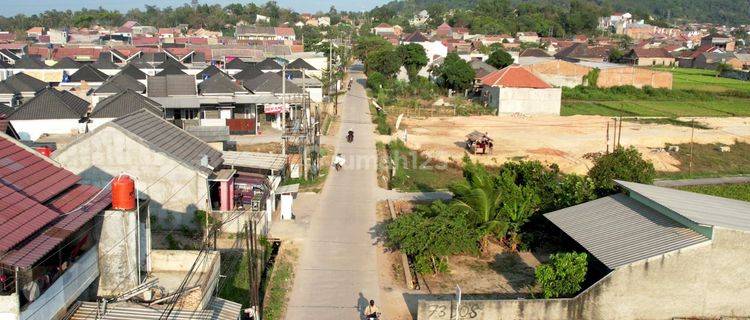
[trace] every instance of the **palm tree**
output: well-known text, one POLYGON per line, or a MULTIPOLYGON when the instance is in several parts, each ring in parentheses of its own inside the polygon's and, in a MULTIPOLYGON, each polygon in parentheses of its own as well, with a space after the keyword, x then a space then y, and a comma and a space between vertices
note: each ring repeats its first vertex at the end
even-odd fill
POLYGON ((496 178, 490 174, 481 166, 465 160, 464 169, 465 181, 452 185, 449 189, 454 195, 454 200, 451 205, 455 209, 465 212, 471 221, 480 228, 483 235, 482 240, 482 248, 485 249, 488 240, 487 236, 493 235, 499 237, 504 237, 508 229, 508 223, 500 213, 501 201, 501 194, 497 187, 496 178))
POLYGON ((541 201, 539 197, 532 188, 527 186, 521 187, 513 183, 505 185, 508 186, 503 194, 503 204, 500 210, 501 214, 507 218, 508 228, 508 245, 511 251, 516 252, 518 246, 521 242, 520 229, 537 210, 541 201))

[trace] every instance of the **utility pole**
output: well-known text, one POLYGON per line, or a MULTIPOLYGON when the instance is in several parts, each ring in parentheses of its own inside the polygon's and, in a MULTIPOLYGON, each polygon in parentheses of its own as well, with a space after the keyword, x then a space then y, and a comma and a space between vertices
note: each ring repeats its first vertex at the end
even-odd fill
POLYGON ((309 136, 310 137, 309 131, 310 120, 309 103, 307 97, 305 80, 306 70, 305 68, 302 68, 302 95, 304 111, 302 116, 303 116, 306 122, 305 125, 305 139, 303 142, 302 158, 303 170, 303 179, 306 180, 308 179, 309 163, 308 158, 309 152, 308 148, 310 144, 309 136))
MULTIPOLYGON (((248 295, 248 302, 251 307, 255 307, 256 305, 254 298, 253 287, 254 287, 253 270, 253 266, 252 262, 254 258, 251 249, 251 245, 250 243, 252 235, 252 226, 251 228, 252 219, 248 219, 246 227, 246 234, 245 241, 247 260, 248 265, 247 269, 248 273, 248 286, 249 290, 248 295)), ((255 309, 256 313, 259 311, 255 309)))
POLYGON ((281 101, 282 99, 281 115, 282 119, 281 120, 282 126, 281 131, 282 129, 282 155, 286 156, 286 143, 287 141, 285 136, 286 130, 286 72, 286 63, 282 67, 282 96, 281 101))
POLYGON ((693 155, 694 137, 695 121, 693 118, 691 121, 691 138, 690 147, 689 166, 689 176, 692 177, 692 173, 693 155))
POLYGON ((609 123, 607 120, 606 127, 606 136, 605 141, 606 139, 606 154, 610 153, 609 152, 609 123))

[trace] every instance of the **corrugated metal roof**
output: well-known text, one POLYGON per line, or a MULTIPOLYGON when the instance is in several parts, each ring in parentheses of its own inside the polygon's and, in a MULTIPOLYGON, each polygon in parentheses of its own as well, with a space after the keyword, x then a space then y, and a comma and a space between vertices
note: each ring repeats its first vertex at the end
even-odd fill
POLYGON ((284 168, 286 164, 286 158, 284 155, 264 153, 254 152, 224 151, 223 154, 225 165, 270 170, 280 170, 284 168))
POLYGON ((209 303, 208 308, 209 309, 214 311, 214 315, 212 319, 221 320, 237 320, 241 316, 242 308, 241 304, 220 298, 214 296, 209 303))
POLYGON ((623 194, 617 194, 545 214, 547 218, 580 244, 595 257, 609 268, 614 269, 635 262, 657 256, 693 245, 708 241, 706 237, 688 228, 647 206, 623 194))
POLYGON ((157 320, 161 319, 180 320, 205 320, 220 319, 213 316, 214 311, 210 310, 191 311, 189 310, 173 310, 168 318, 161 318, 163 309, 153 308, 137 304, 128 303, 110 304, 106 307, 106 313, 104 309, 98 310, 97 302, 82 302, 72 315, 68 320, 141 320, 157 320))
POLYGON ((745 231, 750 231, 750 202, 743 201, 695 193, 674 189, 630 182, 622 181, 615 182, 627 189, 651 200, 698 224, 728 228, 745 231))
POLYGON ((175 159, 185 164, 205 173, 210 174, 213 170, 201 165, 201 160, 205 154, 208 158, 208 164, 215 168, 222 164, 222 154, 204 142, 147 110, 143 109, 138 111, 114 120, 108 124, 114 124, 140 138, 152 149, 166 153, 175 159))

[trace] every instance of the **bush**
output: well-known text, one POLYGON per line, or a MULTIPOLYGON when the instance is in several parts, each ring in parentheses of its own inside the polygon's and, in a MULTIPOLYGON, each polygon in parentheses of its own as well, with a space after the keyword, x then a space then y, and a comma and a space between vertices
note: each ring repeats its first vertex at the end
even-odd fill
POLYGON ((372 120, 375 125, 376 123, 376 130, 379 134, 384 135, 390 135, 392 131, 391 127, 388 123, 386 114, 381 110, 376 109, 375 107, 371 105, 371 110, 372 120))
POLYGON ((652 183, 655 175, 655 168, 651 162, 643 159, 641 155, 636 148, 632 146, 628 148, 618 147, 611 153, 599 156, 594 159, 594 164, 587 174, 591 178, 596 187, 597 194, 604 196, 616 193, 618 190, 614 180, 621 180, 648 184, 652 183))
POLYGON ((573 295, 579 291, 587 273, 587 253, 559 253, 551 255, 549 262, 539 265, 536 269, 535 274, 537 283, 541 285, 544 298, 547 299, 573 295))
POLYGON ((386 81, 385 77, 382 73, 375 71, 369 74, 367 78, 367 86, 373 90, 373 91, 378 92, 382 88, 386 81))

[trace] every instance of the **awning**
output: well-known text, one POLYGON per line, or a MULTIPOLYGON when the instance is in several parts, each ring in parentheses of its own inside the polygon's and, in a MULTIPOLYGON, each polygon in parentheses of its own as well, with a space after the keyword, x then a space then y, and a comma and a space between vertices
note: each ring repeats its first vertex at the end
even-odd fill
POLYGON ((281 103, 281 99, 271 94, 253 94, 249 95, 226 95, 204 96, 183 96, 161 97, 152 97, 153 100, 159 103, 166 109, 198 109, 202 105, 235 104, 276 104, 281 103))
POLYGON ((224 151, 223 153, 224 165, 258 169, 261 169, 278 171, 282 170, 286 164, 286 159, 285 155, 253 152, 224 151))
POLYGON ((279 186, 276 191, 276 194, 287 194, 298 193, 300 184, 290 184, 292 185, 287 185, 279 186))

